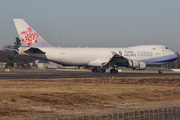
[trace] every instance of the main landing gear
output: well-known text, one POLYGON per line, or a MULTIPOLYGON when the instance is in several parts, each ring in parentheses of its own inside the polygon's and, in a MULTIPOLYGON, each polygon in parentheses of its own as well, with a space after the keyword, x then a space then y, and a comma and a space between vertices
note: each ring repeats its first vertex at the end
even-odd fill
POLYGON ((111 68, 110 73, 118 73, 118 69, 112 69, 111 68))
POLYGON ((105 73, 107 71, 105 69, 101 68, 94 67, 92 70, 92 72, 96 73, 95 72, 105 73))
MULTIPOLYGON (((99 72, 100 73, 105 73, 107 71, 105 70, 107 69, 103 68, 94 67, 92 70, 93 73, 99 72)), ((118 73, 118 69, 115 67, 113 67, 110 71, 110 73, 118 73)))
POLYGON ((110 71, 110 73, 118 73, 118 68, 117 70, 118 66, 117 68, 115 61, 110 61, 110 62, 101 68, 102 67, 94 67, 92 70, 92 72, 98 72, 105 73, 106 71, 106 69, 110 68, 108 67, 113 67, 110 71))
POLYGON ((112 69, 111 68, 110 73, 118 73, 118 71, 117 66, 114 65, 112 69))

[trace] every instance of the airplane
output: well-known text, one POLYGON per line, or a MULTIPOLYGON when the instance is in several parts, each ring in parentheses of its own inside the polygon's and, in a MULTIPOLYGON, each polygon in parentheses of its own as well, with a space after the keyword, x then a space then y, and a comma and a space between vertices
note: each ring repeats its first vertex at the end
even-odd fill
MULTIPOLYGON (((147 66, 160 66, 172 61, 176 60, 178 57, 173 51, 169 50, 167 46, 161 45, 144 45, 128 47, 120 48, 122 47, 116 48, 87 48, 89 47, 82 48, 76 47, 78 48, 72 48, 54 47, 50 45, 31 27, 22 19, 13 19, 21 44, 16 50, 19 54, 24 55, 26 55, 51 61, 52 61, 65 66, 86 66, 93 67, 92 72, 100 72, 105 73, 107 68, 111 68, 110 73, 118 73, 118 67, 125 66, 123 67, 131 68, 134 70, 145 70, 147 66)), ((161 73, 164 71, 160 68, 157 72, 161 73)))

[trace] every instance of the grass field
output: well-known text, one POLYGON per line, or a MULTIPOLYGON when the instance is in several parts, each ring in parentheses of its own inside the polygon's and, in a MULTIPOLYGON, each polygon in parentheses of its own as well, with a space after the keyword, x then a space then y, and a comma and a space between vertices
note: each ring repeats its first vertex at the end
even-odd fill
POLYGON ((155 104, 159 104, 163 102, 173 102, 180 101, 180 77, 173 76, 175 77, 139 77, 131 78, 133 77, 119 78, 87 78, 65 79, 34 79, 12 80, 0 80, 0 118, 12 118, 29 116, 33 116, 48 113, 60 113, 79 110, 90 110, 95 109, 114 108, 118 108, 124 106, 133 106, 155 104), (102 80, 105 80, 103 85, 102 80), (110 79, 110 84, 108 83, 110 79))

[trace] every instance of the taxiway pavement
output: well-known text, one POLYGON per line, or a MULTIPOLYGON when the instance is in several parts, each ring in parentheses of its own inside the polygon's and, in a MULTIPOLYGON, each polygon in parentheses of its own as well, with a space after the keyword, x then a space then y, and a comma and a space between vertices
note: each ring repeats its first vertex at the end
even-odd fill
POLYGON ((85 71, 67 71, 49 70, 16 70, 18 71, 14 70, 9 72, 1 71, 0 72, 0 77, 1 81, 3 79, 38 79, 61 78, 90 78, 107 77, 142 77, 159 76, 180 76, 180 73, 166 73, 160 74, 152 72, 129 72, 111 73, 93 73, 85 71))

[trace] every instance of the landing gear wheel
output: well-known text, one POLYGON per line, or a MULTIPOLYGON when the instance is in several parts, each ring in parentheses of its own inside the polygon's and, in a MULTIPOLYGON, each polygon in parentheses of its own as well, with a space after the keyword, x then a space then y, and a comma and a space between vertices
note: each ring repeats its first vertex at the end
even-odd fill
POLYGON ((102 73, 105 73, 107 71, 104 69, 102 69, 102 73))
POLYGON ((97 72, 97 69, 93 68, 92 71, 93 73, 97 72))
POLYGON ((118 73, 118 70, 116 69, 112 69, 111 68, 110 73, 118 73))
POLYGON ((105 69, 93 68, 92 71, 94 73, 98 72, 101 73, 105 73, 107 71, 105 69))
POLYGON ((158 70, 158 73, 161 74, 163 73, 163 70, 158 70))

